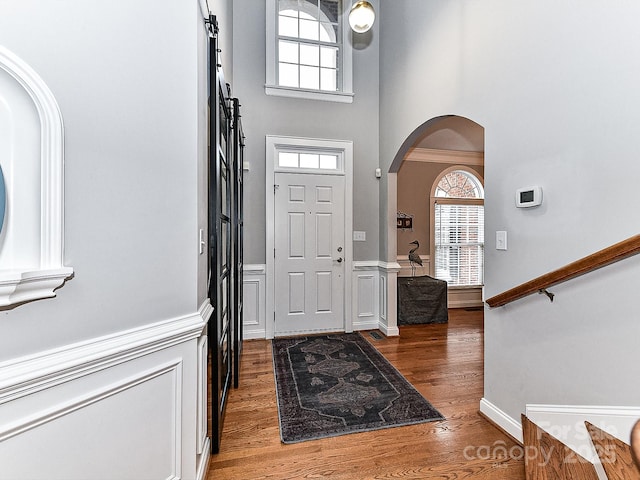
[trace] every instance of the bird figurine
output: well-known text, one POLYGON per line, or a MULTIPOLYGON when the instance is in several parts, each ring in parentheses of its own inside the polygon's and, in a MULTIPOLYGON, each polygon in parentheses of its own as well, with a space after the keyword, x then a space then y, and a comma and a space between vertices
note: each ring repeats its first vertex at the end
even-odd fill
POLYGON ((419 244, 418 240, 414 240, 416 241, 410 242, 410 246, 411 244, 417 245, 409 251, 408 258, 411 266, 412 272, 412 277, 416 276, 415 275, 415 271, 416 265, 423 266, 422 260, 418 253, 416 253, 417 249, 419 248, 419 244))

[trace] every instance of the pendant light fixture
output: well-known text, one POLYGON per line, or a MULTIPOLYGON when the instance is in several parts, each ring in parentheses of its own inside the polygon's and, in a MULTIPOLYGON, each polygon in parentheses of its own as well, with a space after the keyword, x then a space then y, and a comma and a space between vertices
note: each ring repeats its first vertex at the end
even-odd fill
POLYGON ((375 12, 371 3, 365 0, 360 0, 353 4, 349 14, 349 23, 353 31, 357 33, 364 33, 370 30, 375 20, 375 12))

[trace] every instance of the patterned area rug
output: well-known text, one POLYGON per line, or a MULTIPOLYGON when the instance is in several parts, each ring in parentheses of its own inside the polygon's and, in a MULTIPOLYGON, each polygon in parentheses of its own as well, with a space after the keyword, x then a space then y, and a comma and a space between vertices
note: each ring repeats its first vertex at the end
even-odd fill
POLYGON ((444 418, 373 346, 358 333, 277 338, 273 342, 273 357, 278 404, 281 438, 283 443, 292 443, 344 434, 440 420, 444 418))

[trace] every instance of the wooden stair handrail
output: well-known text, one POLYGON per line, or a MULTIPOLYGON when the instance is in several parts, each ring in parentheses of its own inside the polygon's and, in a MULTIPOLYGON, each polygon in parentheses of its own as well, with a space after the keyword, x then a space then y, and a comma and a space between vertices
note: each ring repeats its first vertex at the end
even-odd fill
POLYGON ((561 268, 538 277, 492 297, 485 301, 491 307, 499 307, 528 295, 546 290, 550 286, 563 282, 634 255, 640 252, 640 234, 639 234, 573 262, 561 268))

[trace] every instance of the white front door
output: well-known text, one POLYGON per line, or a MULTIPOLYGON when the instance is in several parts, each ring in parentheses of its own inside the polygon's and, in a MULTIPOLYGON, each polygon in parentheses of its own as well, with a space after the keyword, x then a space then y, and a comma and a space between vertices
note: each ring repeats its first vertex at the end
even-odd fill
POLYGON ((344 331, 344 298, 345 186, 344 176, 315 174, 275 173, 275 334, 280 336, 329 331, 344 331))

